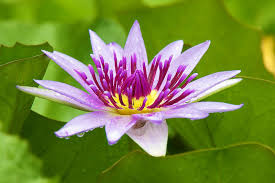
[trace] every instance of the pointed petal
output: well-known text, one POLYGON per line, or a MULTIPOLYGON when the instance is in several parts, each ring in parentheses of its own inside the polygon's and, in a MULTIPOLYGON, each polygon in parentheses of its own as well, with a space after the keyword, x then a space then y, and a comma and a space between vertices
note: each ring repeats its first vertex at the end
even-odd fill
POLYGON ((189 104, 187 104, 174 108, 172 108, 162 112, 165 119, 176 118, 186 118, 194 120, 201 119, 208 117, 208 113, 206 112, 191 108, 192 107, 188 107, 189 104))
POLYGON ((240 109, 243 105, 244 104, 236 105, 220 102, 197 102, 195 103, 187 104, 188 106, 188 108, 193 108, 193 109, 202 111, 208 113, 222 112, 226 112, 235 110, 240 109))
MULTIPOLYGON (((180 55, 183 47, 183 41, 181 40, 177 40, 179 41, 175 41, 169 44, 165 47, 155 56, 157 58, 160 54, 161 56, 161 62, 165 63, 164 62, 164 61, 169 59, 170 56, 173 56, 172 59, 171 65, 173 65, 173 61, 180 55)), ((157 86, 156 85, 158 81, 159 80, 155 79, 153 85, 153 86, 157 86)), ((155 78, 159 78, 159 71, 158 69, 155 78)), ((149 72, 153 62, 151 60, 148 71, 149 72)), ((166 74, 166 78, 165 76, 164 80, 165 81, 167 77, 168 74, 166 74)), ((162 82, 164 83, 166 82, 162 82)), ((160 88, 162 88, 161 86, 160 88)))
POLYGON ((62 104, 67 105, 74 108, 86 111, 93 111, 94 109, 89 106, 83 104, 73 99, 51 90, 38 88, 34 87, 24 86, 16 86, 18 89, 28 94, 29 94, 42 98, 46 99, 62 104))
POLYGON ((76 117, 67 123, 61 129, 56 132, 55 131, 56 136, 61 137, 66 137, 81 133, 91 130, 98 127, 102 127, 105 125, 106 121, 111 120, 109 119, 113 117, 110 114, 102 111, 97 111, 95 112, 87 113, 76 117))
POLYGON ((114 42, 113 42, 111 43, 110 43, 107 45, 111 51, 112 55, 115 51, 118 61, 120 61, 122 59, 123 55, 123 48, 118 44, 114 42))
POLYGON ((114 63, 113 54, 110 49, 105 43, 94 31, 90 30, 89 30, 91 42, 93 53, 94 56, 98 59, 99 59, 99 56, 102 56, 105 62, 109 64, 110 69, 114 69, 114 63))
POLYGON ((132 117, 128 115, 120 115, 122 116, 116 115, 108 121, 106 122, 105 129, 108 141, 110 145, 115 144, 130 128, 135 124, 136 120, 132 119, 132 117))
POLYGON ((165 60, 169 59, 170 56, 173 56, 173 60, 175 60, 181 53, 183 47, 183 43, 184 44, 182 40, 178 40, 176 41, 175 41, 169 44, 160 51, 155 57, 159 57, 157 56, 161 55, 161 61, 165 61, 165 60))
MULTIPOLYGON (((60 52, 56 51, 55 50, 52 54, 60 57, 64 59, 66 63, 59 63, 63 65, 61 66, 67 67, 65 66, 69 67, 73 67, 75 69, 79 69, 81 71, 89 73, 89 70, 87 66, 81 62, 75 59, 74 58, 60 52)), ((49 52, 41 50, 45 53, 45 52, 49 53, 49 52)))
POLYGON ((146 122, 144 126, 140 128, 131 128, 127 133, 127 135, 131 138, 143 149, 148 153, 153 156, 165 156, 166 152, 168 136, 168 129, 166 121, 164 121, 160 124, 155 124, 148 121, 149 122, 146 122))
POLYGON ((201 78, 194 81, 190 83, 185 87, 183 91, 187 90, 187 89, 191 90, 195 90, 195 91, 179 103, 177 105, 181 104, 203 93, 209 89, 220 83, 233 77, 240 73, 240 70, 235 70, 231 71, 226 71, 214 73, 201 78))
POLYGON ((144 61, 147 67, 148 64, 147 55, 144 43, 140 29, 140 27, 138 21, 135 21, 129 33, 124 49, 124 53, 127 59, 127 67, 129 72, 131 72, 129 68, 131 68, 131 56, 135 53, 137 57, 137 69, 141 69, 142 71, 143 63, 144 61))
POLYGON ((211 41, 206 41, 189 49, 184 52, 179 56, 172 62, 170 67, 168 73, 172 73, 172 74, 176 73, 177 70, 180 65, 186 65, 187 67, 184 72, 184 74, 189 75, 198 63, 201 58, 207 50, 209 48, 210 42, 211 41))
POLYGON ((105 109, 105 105, 100 101, 99 101, 97 97, 89 94, 79 89, 64 83, 54 81, 46 80, 33 80, 37 83, 43 87, 47 89, 52 90, 63 95, 72 99, 84 105, 88 106, 94 110, 101 110, 105 109))
POLYGON ((216 85, 202 93, 198 95, 198 96, 191 99, 190 102, 197 102, 206 98, 209 96, 210 96, 223 90, 233 86, 237 84, 243 80, 240 78, 234 78, 236 79, 232 79, 226 80, 216 85))
POLYGON ((92 95, 95 95, 91 88, 90 88, 76 72, 75 70, 79 71, 80 72, 84 72, 87 76, 89 80, 91 77, 91 75, 87 66, 73 58, 69 56, 62 53, 56 52, 56 51, 52 53, 47 51, 42 50, 45 54, 57 64, 69 74, 79 83, 92 95))
POLYGON ((105 42, 93 31, 91 30, 89 30, 90 37, 92 49, 94 54, 96 54, 97 55, 105 52, 106 46, 105 42))

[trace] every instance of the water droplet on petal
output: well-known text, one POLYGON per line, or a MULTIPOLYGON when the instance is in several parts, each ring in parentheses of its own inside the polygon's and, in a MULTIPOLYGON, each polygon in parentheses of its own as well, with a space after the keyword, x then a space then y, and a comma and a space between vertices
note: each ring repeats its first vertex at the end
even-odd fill
POLYGON ((86 132, 83 132, 76 135, 79 137, 83 137, 85 133, 86 132))

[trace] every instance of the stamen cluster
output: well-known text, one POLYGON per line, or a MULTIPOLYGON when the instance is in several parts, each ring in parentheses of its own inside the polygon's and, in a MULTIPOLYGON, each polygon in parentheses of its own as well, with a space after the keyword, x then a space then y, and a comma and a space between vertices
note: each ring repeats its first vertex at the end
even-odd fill
POLYGON ((113 53, 114 71, 110 69, 109 65, 101 55, 99 58, 92 57, 98 73, 98 75, 95 74, 95 71, 92 65, 88 65, 92 78, 88 79, 87 75, 83 72, 75 70, 79 75, 90 87, 98 97, 106 106, 114 108, 118 110, 129 109, 135 109, 139 111, 146 109, 160 108, 175 104, 194 92, 194 90, 183 90, 187 84, 191 82, 198 74, 196 73, 192 75, 188 78, 188 75, 184 73, 187 67, 186 65, 180 65, 174 75, 168 72, 173 56, 172 55, 162 63, 161 59, 162 57, 160 54, 153 59, 151 66, 148 70, 144 61, 141 69, 137 69, 137 58, 136 54, 133 54, 130 59, 130 68, 127 68, 127 60, 125 56, 119 61, 115 52, 113 53), (138 106, 134 103, 139 100, 143 100, 138 106), (157 79, 156 75, 159 70, 159 75, 157 79), (123 99, 127 98, 127 102, 123 99), (154 100, 152 102, 152 96, 154 100))

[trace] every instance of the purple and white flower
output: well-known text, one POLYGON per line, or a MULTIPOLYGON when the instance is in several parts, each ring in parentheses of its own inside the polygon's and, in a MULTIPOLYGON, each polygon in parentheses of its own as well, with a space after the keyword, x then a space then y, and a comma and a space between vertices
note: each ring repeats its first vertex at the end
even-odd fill
POLYGON ((84 133, 93 129, 104 126, 109 144, 115 144, 125 133, 148 153, 153 156, 164 156, 166 153, 168 134, 167 124, 165 120, 171 118, 188 118, 193 120, 206 118, 210 113, 232 111, 240 108, 242 105, 235 105, 219 102, 197 102, 208 96, 221 90, 229 87, 242 81, 238 78, 231 79, 241 71, 237 70, 219 72, 194 80, 198 74, 190 74, 210 45, 210 41, 206 41, 189 49, 182 53, 183 41, 179 40, 171 43, 164 48, 148 63, 146 51, 139 24, 136 20, 130 31, 124 48, 115 43, 105 44, 96 33, 90 30, 90 35, 93 53, 91 56, 95 65, 95 69, 91 64, 87 66, 71 57, 57 51, 51 52, 43 51, 46 55, 54 61, 86 89, 86 92, 64 83, 46 80, 34 80, 45 89, 25 86, 16 86, 22 91, 30 94, 74 107, 89 112, 75 118, 70 121, 62 128, 54 133, 59 137, 63 138, 84 133))

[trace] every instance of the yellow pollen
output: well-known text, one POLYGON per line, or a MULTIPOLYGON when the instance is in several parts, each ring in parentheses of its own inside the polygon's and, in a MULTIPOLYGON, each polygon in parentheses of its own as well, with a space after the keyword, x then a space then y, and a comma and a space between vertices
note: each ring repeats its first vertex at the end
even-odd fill
POLYGON ((113 97, 118 107, 122 108, 123 109, 118 109, 114 108, 115 112, 120 114, 122 115, 126 115, 142 113, 148 113, 160 111, 162 110, 160 108, 156 108, 150 109, 152 108, 146 108, 151 105, 152 105, 157 98, 158 97, 157 90, 152 90, 150 94, 148 95, 147 96, 147 100, 145 106, 142 110, 138 110, 142 105, 145 97, 140 97, 139 99, 133 98, 132 99, 132 109, 129 108, 129 104, 128 97, 127 95, 122 94, 122 100, 125 105, 122 105, 119 100, 119 95, 117 94, 113 97))

